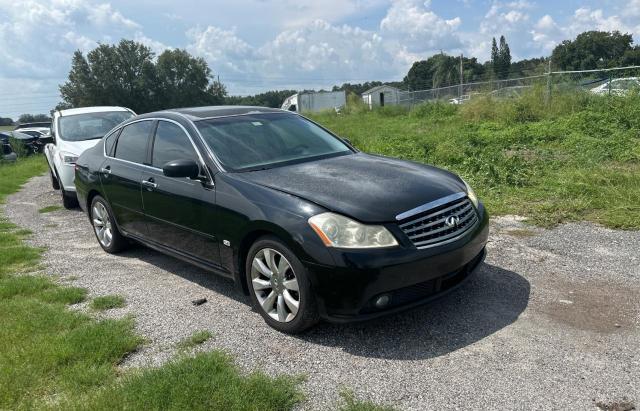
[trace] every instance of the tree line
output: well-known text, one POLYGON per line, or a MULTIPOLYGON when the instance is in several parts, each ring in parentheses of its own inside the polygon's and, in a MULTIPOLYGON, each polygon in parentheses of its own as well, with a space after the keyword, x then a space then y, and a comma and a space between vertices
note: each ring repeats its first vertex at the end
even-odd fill
MULTIPOLYGON (((115 45, 102 44, 85 55, 79 51, 75 51, 67 81, 60 86, 61 100, 56 109, 100 105, 116 105, 128 107, 139 113, 175 107, 222 104, 279 107, 285 98, 297 92, 296 90, 273 90, 250 96, 229 96, 224 85, 214 79, 213 73, 204 59, 192 56, 183 49, 167 50, 157 56, 145 45, 129 40, 123 40, 115 45)), ((640 65, 640 46, 634 46, 632 35, 618 32, 588 31, 579 35, 573 40, 565 40, 553 49, 552 56, 513 61, 506 38, 492 39, 491 59, 481 64, 475 57, 457 56, 440 53, 414 63, 401 82, 391 82, 371 81, 357 84, 347 83, 333 86, 332 91, 343 90, 358 95, 375 86, 389 84, 402 89, 423 90, 459 84, 461 61, 464 83, 522 77, 543 74, 548 70, 550 57, 554 70, 579 70, 600 69, 623 66, 640 65)), ((0 117, 0 125, 13 125, 13 119, 0 117)), ((35 121, 32 115, 27 114, 20 117, 19 122, 35 121)))
MULTIPOLYGON (((548 71, 550 58, 553 70, 585 70, 640 65, 640 46, 634 46, 632 35, 618 32, 588 31, 579 35, 573 40, 566 40, 555 47, 550 57, 528 59, 512 62, 510 48, 505 37, 501 36, 498 43, 493 37, 491 51, 491 59, 482 65, 475 58, 462 57, 464 82, 498 80, 539 75, 548 71)), ((404 88, 411 90, 422 90, 460 84, 460 57, 441 53, 414 63, 401 83, 404 88)))

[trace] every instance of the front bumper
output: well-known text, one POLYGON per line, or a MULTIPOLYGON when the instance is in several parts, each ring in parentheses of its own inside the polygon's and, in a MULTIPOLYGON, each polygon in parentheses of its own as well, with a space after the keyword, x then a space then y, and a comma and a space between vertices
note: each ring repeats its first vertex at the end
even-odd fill
POLYGON ((409 247, 400 247, 396 249, 378 250, 331 250, 337 266, 328 266, 305 262, 311 276, 311 280, 321 314, 324 319, 333 322, 345 322, 363 320, 399 311, 429 302, 448 293, 462 284, 474 273, 481 264, 486 254, 485 248, 489 231, 488 216, 485 210, 481 208, 481 216, 479 224, 462 238, 452 243, 426 250, 419 250, 409 247), (377 308, 373 302, 381 295, 389 295, 390 302, 382 308, 377 308))

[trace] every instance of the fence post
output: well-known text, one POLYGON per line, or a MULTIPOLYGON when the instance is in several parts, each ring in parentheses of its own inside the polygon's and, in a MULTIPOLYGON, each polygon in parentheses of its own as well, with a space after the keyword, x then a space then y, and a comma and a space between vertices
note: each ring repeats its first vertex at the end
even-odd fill
POLYGON ((459 94, 460 100, 462 103, 463 89, 463 72, 464 74, 463 67, 463 54, 461 54, 460 57, 460 85, 459 94))
POLYGON ((549 57, 548 67, 547 78, 547 91, 546 95, 545 102, 548 105, 550 103, 551 97, 552 88, 551 77, 552 76, 551 71, 551 63, 552 65, 551 57, 549 57))

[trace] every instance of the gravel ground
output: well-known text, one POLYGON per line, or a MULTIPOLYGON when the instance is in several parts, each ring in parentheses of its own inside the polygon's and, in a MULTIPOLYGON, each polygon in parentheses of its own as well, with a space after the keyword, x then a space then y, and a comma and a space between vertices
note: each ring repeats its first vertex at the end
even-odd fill
POLYGON ((124 362, 126 367, 161 364, 176 355, 176 343, 198 330, 210 330, 215 336, 200 349, 222 349, 230 352, 244 369, 258 368, 271 373, 304 373, 309 377, 303 387, 308 397, 303 409, 336 408, 341 387, 352 388, 358 397, 410 410, 446 409, 596 409, 627 401, 637 404, 640 399, 640 232, 613 231, 588 223, 566 224, 550 230, 529 227, 516 217, 493 218, 487 262, 468 284, 430 306, 369 322, 346 325, 322 324, 303 336, 287 336, 270 329, 251 308, 247 298, 235 291, 231 282, 141 246, 116 257, 102 252, 84 215, 79 211, 62 210, 39 215, 38 208, 61 203, 56 192, 52 191, 47 177, 37 177, 9 199, 4 211, 11 221, 34 232, 31 242, 48 248, 44 256, 48 271, 77 286, 88 288, 91 297, 115 293, 126 297, 127 307, 109 311, 107 316, 135 315, 138 331, 150 340, 143 348, 124 362), (192 299, 208 298, 206 305, 193 306, 192 299))

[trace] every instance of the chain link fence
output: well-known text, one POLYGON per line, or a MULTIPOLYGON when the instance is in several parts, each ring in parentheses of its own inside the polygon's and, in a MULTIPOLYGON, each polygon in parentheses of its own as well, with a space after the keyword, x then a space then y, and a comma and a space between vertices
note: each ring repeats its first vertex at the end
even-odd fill
POLYGON ((481 96, 490 96, 496 98, 514 98, 535 87, 545 87, 550 96, 555 92, 578 91, 591 92, 595 94, 612 94, 621 95, 640 88, 640 66, 631 66, 597 70, 567 71, 559 71, 533 76, 501 80, 497 80, 459 84, 425 90, 411 91, 400 91, 399 104, 405 106, 413 106, 427 102, 440 101, 447 101, 453 104, 462 104, 466 101, 481 96))

